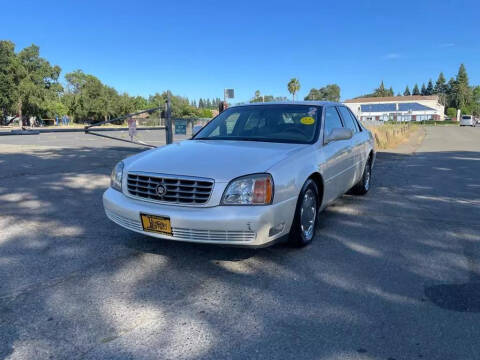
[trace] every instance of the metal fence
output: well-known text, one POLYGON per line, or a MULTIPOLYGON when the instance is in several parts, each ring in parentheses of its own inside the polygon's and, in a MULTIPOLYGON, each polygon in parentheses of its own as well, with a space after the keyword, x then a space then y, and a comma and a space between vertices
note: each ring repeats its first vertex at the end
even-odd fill
MULTIPOLYGON (((127 116, 115 121, 116 127, 104 126, 112 121, 105 122, 90 125, 85 128, 85 133, 105 138, 127 142, 149 147, 155 147, 162 146, 168 143, 168 138, 167 126, 168 120, 160 117, 143 117, 132 115, 134 116, 127 116), (133 130, 126 120, 130 117, 135 120, 135 125, 133 130)), ((171 133, 172 135, 171 142, 180 141, 188 139, 192 137, 194 127, 198 125, 203 126, 212 119, 207 118, 171 118, 172 129, 171 133)))

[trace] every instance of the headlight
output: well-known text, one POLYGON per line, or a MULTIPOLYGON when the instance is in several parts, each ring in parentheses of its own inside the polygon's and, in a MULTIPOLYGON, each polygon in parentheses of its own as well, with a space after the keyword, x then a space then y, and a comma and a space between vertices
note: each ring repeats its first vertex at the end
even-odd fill
POLYGON ((255 174, 238 178, 231 181, 224 192, 221 203, 224 205, 264 205, 271 204, 273 199, 273 180, 270 174, 255 174))
POLYGON ((111 176, 111 187, 119 191, 122 191, 122 181, 124 165, 122 161, 119 161, 115 166, 112 171, 111 176))

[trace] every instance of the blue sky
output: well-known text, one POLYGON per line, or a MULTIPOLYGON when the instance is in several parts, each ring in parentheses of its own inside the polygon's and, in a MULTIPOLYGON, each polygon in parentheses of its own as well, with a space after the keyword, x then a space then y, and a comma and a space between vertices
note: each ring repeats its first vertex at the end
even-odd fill
POLYGON ((95 75, 107 84, 132 95, 147 95, 171 89, 174 93, 192 98, 207 97, 222 97, 224 87, 236 88, 235 102, 249 100, 256 90, 277 96, 288 96, 286 85, 290 78, 297 77, 301 84, 300 99, 313 87, 318 88, 330 83, 340 84, 343 100, 372 91, 382 79, 397 92, 432 78, 434 82, 441 70, 447 78, 455 75, 460 64, 465 63, 472 84, 480 84, 480 1, 329 1, 167 1, 45 1, 2 0, 0 16, 0 39, 13 40, 18 50, 33 43, 40 46, 41 54, 54 64, 60 65, 64 73, 77 69, 95 75))

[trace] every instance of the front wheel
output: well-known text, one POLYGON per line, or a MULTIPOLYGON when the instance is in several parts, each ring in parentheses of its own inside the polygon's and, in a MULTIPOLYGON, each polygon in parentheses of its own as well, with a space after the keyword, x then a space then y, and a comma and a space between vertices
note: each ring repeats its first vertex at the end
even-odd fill
POLYGON ((316 232, 316 227, 319 205, 318 195, 319 193, 317 185, 312 179, 308 179, 305 183, 300 193, 291 229, 289 235, 289 244, 296 247, 301 247, 307 245, 314 239, 316 232))

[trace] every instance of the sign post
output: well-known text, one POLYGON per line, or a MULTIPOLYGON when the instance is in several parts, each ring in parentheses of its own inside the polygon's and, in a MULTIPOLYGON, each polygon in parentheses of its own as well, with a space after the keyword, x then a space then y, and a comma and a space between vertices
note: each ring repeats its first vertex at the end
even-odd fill
POLYGON ((233 99, 234 97, 234 89, 224 89, 224 101, 226 104, 226 100, 229 99, 233 99))
POLYGON ((165 115, 166 113, 166 144, 171 144, 173 141, 172 120, 171 117, 171 105, 170 92, 168 92, 167 99, 165 115))

